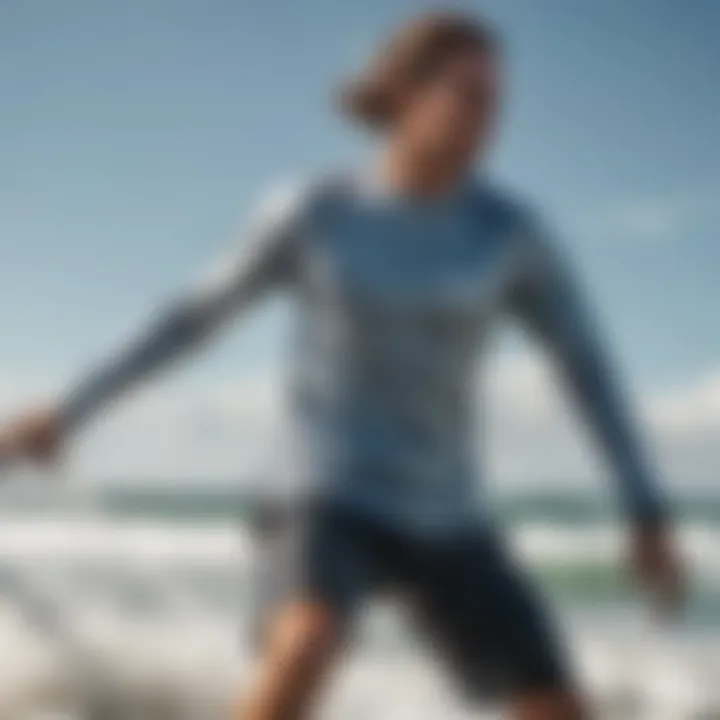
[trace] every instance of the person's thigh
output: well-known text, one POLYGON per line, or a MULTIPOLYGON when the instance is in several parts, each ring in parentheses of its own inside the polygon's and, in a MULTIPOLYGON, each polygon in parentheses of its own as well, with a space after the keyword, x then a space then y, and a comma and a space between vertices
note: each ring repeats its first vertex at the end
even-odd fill
POLYGON ((274 619, 290 605, 321 606, 333 615, 338 631, 348 629, 357 607, 371 589, 374 568, 371 531, 362 520, 343 510, 317 503, 288 508, 280 508, 255 532, 255 540, 249 620, 249 639, 260 649, 274 619))
MULTIPOLYGON (((556 699, 559 706, 571 706, 570 699, 576 697, 576 683, 570 671, 563 645, 538 592, 527 580, 499 539, 489 533, 479 531, 434 545, 423 553, 413 580, 412 595, 416 617, 440 658, 444 660, 461 689, 470 699, 497 702, 515 707, 517 718, 553 718, 549 715, 528 714, 532 710, 538 713, 556 699)), ((560 715, 557 720, 575 720, 575 716, 560 715)))
POLYGON ((316 698, 343 644, 356 607, 369 588, 372 559, 369 550, 369 530, 352 516, 317 505, 282 510, 260 528, 257 539, 254 596, 250 628, 259 660, 255 676, 241 692, 236 717, 240 720, 300 720, 313 711, 316 698))

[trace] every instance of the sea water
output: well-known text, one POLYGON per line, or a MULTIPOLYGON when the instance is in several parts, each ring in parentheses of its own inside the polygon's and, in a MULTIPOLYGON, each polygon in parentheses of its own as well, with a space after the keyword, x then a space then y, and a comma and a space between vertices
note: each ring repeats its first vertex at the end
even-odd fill
MULTIPOLYGON (((247 505, 226 493, 115 489, 88 506, 0 502, 0 720, 67 718, 87 720, 212 720, 227 717, 233 699, 251 672, 253 659, 244 628, 251 580, 253 538, 246 522, 247 505)), ((548 595, 582 681, 601 717, 616 720, 707 720, 720 717, 720 531, 711 500, 686 503, 681 532, 683 546, 690 560, 694 591, 687 611, 670 626, 656 622, 625 580, 620 563, 624 534, 605 511, 560 499, 554 504, 521 496, 504 507, 510 537, 518 555, 548 595)), ((497 717, 495 710, 463 707, 434 658, 404 626, 401 611, 389 604, 373 604, 362 617, 358 639, 322 701, 321 717, 330 720, 423 720, 497 717)))

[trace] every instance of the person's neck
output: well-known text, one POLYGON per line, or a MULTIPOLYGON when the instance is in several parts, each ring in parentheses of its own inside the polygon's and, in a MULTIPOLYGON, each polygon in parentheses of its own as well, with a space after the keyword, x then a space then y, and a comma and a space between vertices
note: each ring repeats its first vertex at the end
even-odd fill
POLYGON ((429 201, 441 199, 451 194, 464 177, 467 169, 457 163, 449 162, 445 159, 425 156, 406 147, 401 142, 394 142, 387 145, 381 156, 378 167, 380 181, 392 193, 410 198, 429 201))

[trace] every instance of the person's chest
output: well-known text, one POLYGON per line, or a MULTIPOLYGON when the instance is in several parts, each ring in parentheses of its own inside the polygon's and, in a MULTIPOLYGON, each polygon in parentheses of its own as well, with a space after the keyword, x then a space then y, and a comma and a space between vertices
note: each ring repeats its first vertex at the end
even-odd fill
POLYGON ((397 208, 353 206, 330 215, 314 227, 304 252, 302 272, 303 281, 311 296, 330 306, 359 310, 378 318, 423 318, 472 319, 500 301, 505 290, 511 257, 509 229, 495 219, 461 206, 450 209, 397 208))

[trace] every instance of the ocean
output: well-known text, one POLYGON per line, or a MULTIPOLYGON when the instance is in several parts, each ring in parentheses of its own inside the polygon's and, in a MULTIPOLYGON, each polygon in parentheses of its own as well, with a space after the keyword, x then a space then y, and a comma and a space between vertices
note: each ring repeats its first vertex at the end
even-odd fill
MULTIPOLYGON (((251 500, 230 489, 194 487, 166 489, 118 484, 101 488, 28 493, 6 492, 0 496, 0 640, 3 652, 0 680, 0 720, 209 720, 227 718, 234 697, 252 669, 252 652, 244 640, 252 561, 251 500)), ((600 717, 609 720, 720 720, 720 494, 698 494, 679 499, 682 545, 690 561, 693 589, 687 610, 669 626, 657 623, 626 579, 622 569, 623 531, 611 508, 598 497, 547 492, 498 497, 495 503, 518 555, 548 595, 584 686, 600 717)), ((328 720, 423 720, 497 717, 497 710, 464 708, 433 659, 404 627, 402 614, 392 605, 375 603, 361 620, 359 639, 325 696, 319 716, 328 720)))

